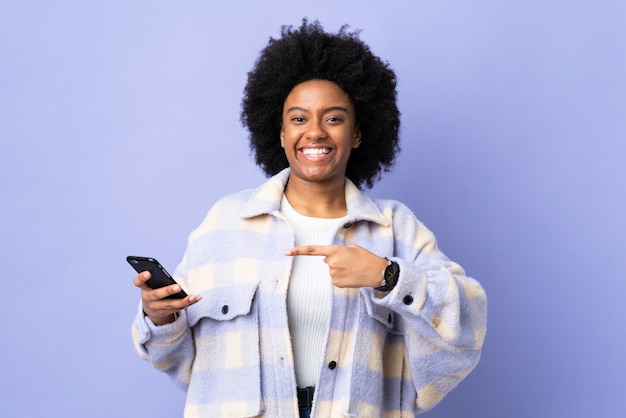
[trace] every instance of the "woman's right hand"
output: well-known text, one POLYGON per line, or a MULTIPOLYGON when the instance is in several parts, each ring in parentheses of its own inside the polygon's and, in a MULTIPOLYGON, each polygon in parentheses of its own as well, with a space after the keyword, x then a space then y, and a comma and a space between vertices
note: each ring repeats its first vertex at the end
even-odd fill
POLYGON ((163 325, 174 322, 176 318, 175 314, 181 310, 201 300, 202 296, 192 294, 182 299, 163 299, 182 290, 180 285, 176 284, 156 289, 152 289, 145 282, 151 278, 150 272, 145 271, 134 277, 134 285, 141 289, 141 295, 143 310, 145 314, 156 325, 163 325))

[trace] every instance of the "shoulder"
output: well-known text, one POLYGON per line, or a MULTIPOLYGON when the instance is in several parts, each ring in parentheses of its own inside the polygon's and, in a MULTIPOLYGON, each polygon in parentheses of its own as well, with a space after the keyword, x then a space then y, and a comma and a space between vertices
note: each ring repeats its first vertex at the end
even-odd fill
POLYGON ((220 199, 212 206, 201 225, 198 232, 205 232, 213 230, 240 228, 243 219, 250 219, 262 215, 271 214, 280 208, 280 202, 289 173, 287 169, 269 179, 258 187, 254 188, 245 189, 225 196, 220 199))
POLYGON ((256 188, 250 188, 231 193, 223 197, 216 201, 209 211, 209 213, 212 211, 221 211, 226 210, 228 211, 239 208, 240 209, 244 207, 256 191, 256 188))
POLYGON ((406 204, 396 200, 386 199, 371 199, 388 222, 396 243, 404 243, 409 246, 415 246, 420 248, 427 247, 436 247, 436 239, 431 230, 427 227, 423 223, 406 204))
POLYGON ((411 209, 405 204, 397 200, 389 199, 371 199, 374 204, 389 222, 394 225, 399 222, 401 223, 422 224, 411 209))
POLYGON ((190 238, 196 237, 207 233, 213 231, 232 227, 232 225, 238 225, 241 219, 241 212, 256 189, 246 189, 224 196, 216 201, 206 214, 196 229, 191 234, 190 238))

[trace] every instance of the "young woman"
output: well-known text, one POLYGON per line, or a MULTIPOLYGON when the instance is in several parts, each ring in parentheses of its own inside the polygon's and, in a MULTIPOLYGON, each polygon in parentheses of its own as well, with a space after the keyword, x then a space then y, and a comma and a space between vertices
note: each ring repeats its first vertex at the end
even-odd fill
POLYGON ((179 285, 153 290, 144 283, 151 276, 145 271, 134 278, 143 302, 133 325, 133 338, 139 354, 188 392, 185 417, 223 417, 352 416, 356 417, 411 416, 433 407, 477 365, 486 329, 486 300, 482 287, 437 248, 435 237, 398 201, 369 199, 361 189, 372 186, 382 172, 391 169, 398 150, 399 112, 396 105, 396 75, 354 34, 343 28, 336 34, 326 33, 319 23, 304 20, 300 28, 283 27, 280 39, 271 39, 249 74, 242 104, 242 121, 250 133, 250 141, 257 163, 271 178, 258 188, 229 195, 216 203, 200 226, 191 233, 185 255, 174 275, 179 285), (182 288, 190 295, 181 300, 163 299, 182 288))

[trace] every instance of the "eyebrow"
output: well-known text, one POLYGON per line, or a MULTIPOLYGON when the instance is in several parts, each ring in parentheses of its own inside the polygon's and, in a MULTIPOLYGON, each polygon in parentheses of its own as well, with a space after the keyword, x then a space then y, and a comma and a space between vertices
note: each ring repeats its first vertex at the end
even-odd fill
MULTIPOLYGON (((324 109, 324 113, 326 113, 334 111, 340 111, 349 114, 349 110, 347 108, 340 106, 331 106, 331 107, 324 109)), ((308 110, 304 108, 298 106, 294 106, 287 109, 286 113, 288 113, 296 111, 308 112, 308 110)))

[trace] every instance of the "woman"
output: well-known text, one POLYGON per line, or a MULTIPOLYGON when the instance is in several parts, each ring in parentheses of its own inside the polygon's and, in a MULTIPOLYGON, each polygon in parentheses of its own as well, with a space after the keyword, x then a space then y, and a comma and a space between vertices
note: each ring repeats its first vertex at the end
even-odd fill
POLYGON ((179 284, 152 291, 145 283, 150 276, 146 271, 133 280, 141 290, 142 304, 132 328, 137 352, 188 392, 185 417, 384 416, 412 416, 433 406, 477 365, 486 329, 486 298, 480 285, 437 249, 434 237, 401 202, 369 199, 359 188, 372 186, 382 171, 390 170, 398 150, 399 114, 396 104, 396 76, 356 35, 343 28, 336 34, 325 33, 319 23, 304 20, 300 28, 283 27, 280 39, 271 39, 249 74, 242 104, 242 123, 249 129, 251 145, 257 162, 271 178, 257 189, 243 191, 219 200, 189 239, 187 251, 174 276, 179 284), (190 295, 182 300, 163 299, 183 287, 190 295))

